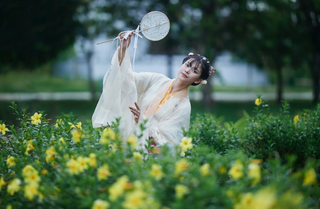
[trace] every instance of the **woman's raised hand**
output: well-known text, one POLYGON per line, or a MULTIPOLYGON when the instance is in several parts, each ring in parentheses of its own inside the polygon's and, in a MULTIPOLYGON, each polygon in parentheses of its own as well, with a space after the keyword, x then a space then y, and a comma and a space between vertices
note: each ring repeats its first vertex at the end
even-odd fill
POLYGON ((129 46, 131 42, 131 38, 134 33, 134 31, 128 32, 130 33, 126 38, 126 33, 129 33, 127 32, 120 32, 118 36, 119 36, 120 40, 120 50, 118 51, 118 55, 119 65, 121 66, 123 60, 125 55, 126 50, 129 46))
POLYGON ((134 33, 134 31, 130 31, 132 32, 120 32, 118 36, 119 36, 120 40, 120 46, 122 50, 126 50, 129 46, 131 42, 131 38, 134 33), (129 35, 126 35, 126 33, 129 33, 129 35))

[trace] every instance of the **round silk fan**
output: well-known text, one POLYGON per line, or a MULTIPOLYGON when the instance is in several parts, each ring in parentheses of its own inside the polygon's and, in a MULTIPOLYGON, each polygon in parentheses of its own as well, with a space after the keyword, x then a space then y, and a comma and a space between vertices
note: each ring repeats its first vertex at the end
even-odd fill
MULTIPOLYGON (((154 11, 147 13, 142 19, 138 27, 133 33, 142 38, 139 34, 141 32, 146 39, 153 41, 158 41, 164 38, 168 33, 170 29, 170 22, 168 18, 164 13, 157 11, 154 11)), ((101 42, 97 43, 98 44, 109 42, 120 38, 119 37, 118 35, 116 38, 101 42)), ((132 31, 126 31, 126 35, 123 37, 126 39, 130 33, 132 31)))
POLYGON ((152 12, 147 13, 142 19, 140 23, 140 28, 141 32, 144 36, 146 38, 152 41, 158 41, 164 38, 168 33, 170 29, 170 22, 168 18, 164 13, 156 11, 152 11, 152 12))

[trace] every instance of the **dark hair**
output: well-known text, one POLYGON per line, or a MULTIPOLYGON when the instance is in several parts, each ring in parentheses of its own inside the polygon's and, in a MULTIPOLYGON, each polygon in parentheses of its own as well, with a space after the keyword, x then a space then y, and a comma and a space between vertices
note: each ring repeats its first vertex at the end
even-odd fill
MULTIPOLYGON (((197 68, 200 64, 201 66, 201 74, 199 78, 205 80, 209 77, 209 73, 211 66, 210 68, 210 64, 207 58, 200 55, 189 55, 183 59, 182 64, 183 64, 189 60, 191 59, 193 60, 189 63, 192 65, 195 61, 197 68)), ((191 85, 195 86, 200 84, 201 83, 195 84, 197 83, 192 83, 191 85)))

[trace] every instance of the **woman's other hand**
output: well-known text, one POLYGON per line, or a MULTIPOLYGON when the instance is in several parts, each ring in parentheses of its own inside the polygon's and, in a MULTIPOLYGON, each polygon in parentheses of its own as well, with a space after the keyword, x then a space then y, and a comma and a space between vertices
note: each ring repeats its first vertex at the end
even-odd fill
POLYGON ((129 107, 130 110, 133 114, 135 122, 138 123, 140 115, 140 109, 136 102, 135 103, 136 108, 132 107, 129 107))

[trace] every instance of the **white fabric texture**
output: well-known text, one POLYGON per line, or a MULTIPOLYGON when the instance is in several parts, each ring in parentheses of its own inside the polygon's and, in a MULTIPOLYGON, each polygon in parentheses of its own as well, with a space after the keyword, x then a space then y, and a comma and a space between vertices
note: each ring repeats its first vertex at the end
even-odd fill
POLYGON ((127 51, 120 67, 119 65, 118 54, 116 50, 112 60, 111 67, 104 77, 103 86, 103 91, 92 117, 92 123, 94 128, 105 126, 112 123, 117 118, 121 117, 120 124, 120 130, 123 138, 127 138, 130 133, 140 134, 144 135, 139 142, 141 147, 146 144, 146 140, 152 136, 158 145, 163 145, 167 143, 174 145, 178 145, 183 137, 182 126, 187 130, 189 128, 191 109, 190 101, 188 95, 188 89, 176 93, 157 110, 156 109, 170 86, 174 80, 170 79, 163 75, 155 73, 136 73, 132 71, 129 54, 127 51), (128 106, 135 107, 134 103, 136 101, 141 111, 138 125, 136 123, 128 106), (147 118, 146 130, 142 133, 140 131, 140 124, 147 118))

